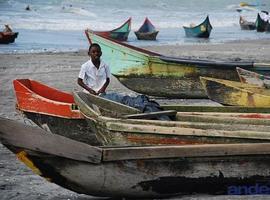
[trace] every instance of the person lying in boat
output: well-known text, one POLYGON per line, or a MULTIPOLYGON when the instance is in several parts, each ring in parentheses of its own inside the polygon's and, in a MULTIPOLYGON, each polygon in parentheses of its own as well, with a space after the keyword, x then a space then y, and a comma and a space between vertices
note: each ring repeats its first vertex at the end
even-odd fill
POLYGON ((3 25, 6 27, 3 29, 3 32, 7 33, 11 33, 12 31, 12 30, 8 24, 3 25))
POLYGON ((83 88, 84 88, 84 92, 88 92, 92 94, 97 95, 101 94, 105 92, 110 82, 110 77, 111 75, 109 66, 104 62, 101 58, 102 53, 101 48, 97 43, 92 43, 89 48, 88 54, 90 58, 87 62, 82 65, 79 74, 77 81, 78 84, 83 88))

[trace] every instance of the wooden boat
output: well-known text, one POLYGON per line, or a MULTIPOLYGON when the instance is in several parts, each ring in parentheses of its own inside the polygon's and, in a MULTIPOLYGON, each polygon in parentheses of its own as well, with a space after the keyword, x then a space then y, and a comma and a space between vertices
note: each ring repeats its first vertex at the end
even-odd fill
POLYGON ((212 26, 210 22, 208 15, 205 20, 200 24, 196 26, 192 27, 183 26, 183 27, 185 31, 186 37, 194 37, 205 38, 209 38, 212 28, 212 26))
POLYGON ((130 89, 139 93, 154 96, 158 96, 172 98, 207 98, 199 79, 200 76, 206 76, 232 80, 239 80, 235 67, 237 66, 246 69, 251 69, 258 72, 263 73, 269 72, 270 68, 257 63, 249 62, 238 62, 211 60, 205 60, 181 58, 171 57, 165 56, 120 42, 97 35, 90 31, 85 32, 90 43, 92 42, 97 43, 101 46, 103 54, 102 55, 104 59, 110 66, 112 74, 125 86, 130 89))
POLYGON ((96 139, 95 134, 91 134, 91 130, 89 129, 87 124, 74 101, 73 95, 69 93, 61 91, 43 84, 37 81, 32 80, 28 79, 17 79, 13 81, 15 94, 17 99, 16 108, 21 112, 29 119, 42 128, 55 134, 59 134, 71 138, 75 139, 79 141, 89 143, 94 145, 98 144, 96 139))
POLYGON ((134 32, 138 40, 156 40, 157 35, 159 31, 156 30, 156 29, 149 19, 146 17, 144 22, 140 28, 136 31, 134 32))
POLYGON ((259 12, 257 15, 256 23, 255 21, 256 27, 257 32, 263 32, 268 31, 269 28, 270 30, 269 26, 270 28, 269 22, 265 21, 261 18, 259 12))
MULTIPOLYGON (((127 114, 127 111, 121 112, 119 108, 114 109, 113 102, 109 100, 82 92, 74 93, 74 98, 81 111, 85 116, 93 132, 95 132, 100 143, 111 146, 158 145, 164 145, 175 144, 179 145, 192 144, 230 143, 270 141, 270 114, 261 115, 254 119, 255 114, 233 113, 235 114, 209 113, 205 114, 199 113, 181 112, 177 112, 173 110, 166 110, 160 112, 127 114), (155 118, 164 115, 173 117, 173 121, 152 120, 155 118), (118 113, 118 117, 114 117, 116 112, 118 113), (107 104, 104 102, 110 102, 107 104)), ((130 113, 134 112, 134 109, 130 109, 130 113)), ((124 106, 125 110, 129 107, 124 106)))
MULTIPOLYGON (((119 27, 115 29, 107 31, 93 31, 94 33, 102 36, 105 37, 113 39, 120 41, 127 41, 129 33, 131 29, 131 18, 129 18, 126 22, 119 27)), ((89 28, 88 30, 85 31, 89 31, 89 28)))
POLYGON ((256 85, 260 87, 264 87, 269 89, 270 87, 270 76, 259 74, 258 73, 247 70, 237 67, 236 69, 239 76, 241 82, 244 83, 252 84, 256 85))
POLYGON ((270 107, 270 91, 266 89, 252 84, 248 84, 232 81, 212 78, 206 77, 201 77, 201 80, 207 94, 210 99, 217 102, 225 105, 242 106, 266 107, 270 107))
POLYGON ((0 118, 0 141, 10 150, 27 166, 35 173, 45 178, 50 181, 70 190, 89 195, 107 197, 146 198, 159 198, 172 196, 197 194, 224 195, 262 194, 263 190, 259 190, 255 193, 246 192, 242 189, 236 192, 235 188, 251 187, 268 186, 268 181, 270 177, 270 143, 219 144, 199 145, 173 146, 109 147, 95 147, 66 138, 59 135, 49 134, 44 134, 43 130, 37 127, 32 127, 10 120, 4 118, 0 118))
POLYGON ((242 30, 255 30, 256 28, 255 22, 250 22, 246 20, 241 16, 240 15, 239 23, 242 30))
POLYGON ((0 32, 0 44, 6 44, 13 43, 17 37, 18 36, 18 32, 0 32))

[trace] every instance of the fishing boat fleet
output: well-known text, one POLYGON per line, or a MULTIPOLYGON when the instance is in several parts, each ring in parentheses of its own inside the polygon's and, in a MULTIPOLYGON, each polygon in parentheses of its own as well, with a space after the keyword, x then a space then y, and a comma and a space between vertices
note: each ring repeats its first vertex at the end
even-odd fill
MULTIPOLYGON (((240 16, 239 21, 240 28, 243 30, 257 30, 257 32, 270 32, 270 23, 268 17, 261 17, 269 14, 263 13, 267 11, 262 12, 257 14, 256 22, 247 21, 243 16, 240 16)), ((186 37, 209 38, 213 28, 210 22, 208 14, 204 21, 196 25, 196 24, 192 23, 188 26, 183 26, 184 31, 186 37)), ((117 28, 112 30, 102 31, 98 31, 89 29, 87 30, 102 36, 120 41, 127 41, 129 34, 131 30, 131 16, 127 21, 117 28)), ((148 17, 146 17, 143 23, 139 29, 134 32, 138 40, 156 40, 157 36, 159 32, 155 27, 148 17)))
POLYGON ((183 97, 188 98, 207 97, 224 105, 216 106, 204 106, 160 105, 160 110, 152 112, 143 112, 137 108, 126 105, 98 96, 82 92, 65 92, 37 81, 28 79, 17 79, 13 81, 16 103, 16 109, 26 118, 34 122, 37 126, 33 127, 19 122, 1 117, 0 122, 0 141, 34 172, 50 181, 75 192, 102 197, 151 198, 160 198, 180 195, 201 194, 217 195, 222 194, 232 194, 231 187, 253 186, 257 184, 266 184, 270 177, 270 108, 267 94, 270 79, 267 74, 270 68, 267 64, 251 63, 184 59, 168 57, 151 52, 99 35, 88 30, 86 34, 90 42, 100 43, 106 59, 111 57, 110 64, 114 75, 124 84, 126 79, 131 81, 130 89, 147 88, 140 93, 159 95, 166 97, 183 97), (190 85, 185 83, 188 79, 196 90, 188 86, 179 93, 178 89, 164 91, 168 84, 164 89, 160 87, 174 77, 175 82, 183 87, 190 85), (227 74, 227 80, 214 77, 220 74, 227 74), (149 84, 153 81, 151 90, 142 84, 149 84), (159 82, 163 82, 157 88, 152 87, 159 82), (136 82, 140 82, 141 86, 137 87, 136 82), (108 53, 115 52, 116 57, 108 53), (153 92, 156 88, 159 92, 153 92))
MULTIPOLYGON (((82 92, 67 93, 31 79, 17 79, 13 81, 16 98, 16 109, 26 117, 34 122, 38 127, 29 126, 10 119, 0 117, 0 141, 34 172, 50 181, 75 192, 96 196, 109 197, 146 198, 157 198, 191 194, 231 194, 231 187, 241 187, 247 185, 268 184, 264 181, 270 179, 270 133, 270 106, 263 107, 258 105, 224 106, 197 106, 161 105, 162 111, 144 113, 136 108, 97 96, 82 92), (161 116, 166 116, 170 120, 156 120, 161 116)), ((254 81, 258 76, 260 81, 265 79, 255 73, 237 67, 238 74, 246 81, 250 80, 254 81)), ((250 88, 262 88, 265 86, 243 83, 248 84, 250 88)), ((203 85, 206 78, 201 77, 203 85)))
MULTIPOLYGON (((131 17, 122 26, 111 31, 96 31, 87 29, 85 33, 89 43, 97 43, 101 46, 103 59, 110 65, 112 74, 126 87, 136 92, 154 97, 173 98, 208 98, 219 103, 219 106, 207 106, 159 105, 160 110, 148 112, 98 96, 82 92, 66 92, 35 80, 27 79, 15 79, 13 83, 16 100, 16 110, 26 118, 38 125, 34 127, 6 118, 0 117, 0 142, 18 157, 17 158, 36 173, 49 181, 76 192, 100 197, 161 198, 181 195, 202 194, 215 195, 238 194, 270 194, 265 190, 261 190, 256 193, 248 193, 243 190, 233 193, 235 187, 251 187, 259 185, 263 187, 269 185, 270 170, 270 65, 266 63, 236 61, 189 59, 163 55, 124 43, 130 31, 131 17)), ((156 39, 158 32, 147 17, 143 24, 135 33, 139 39, 151 40, 156 39)), ((189 27, 185 27, 186 34, 193 37, 209 37, 212 28, 208 18, 193 32, 189 27), (202 26, 205 26, 206 33, 201 34, 202 26)))

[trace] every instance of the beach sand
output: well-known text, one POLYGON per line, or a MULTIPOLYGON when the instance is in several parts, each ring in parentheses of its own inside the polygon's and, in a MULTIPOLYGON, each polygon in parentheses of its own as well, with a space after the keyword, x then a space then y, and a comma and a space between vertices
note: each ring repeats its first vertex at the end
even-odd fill
MULTIPOLYGON (((0 112, 0 116, 24 122, 28 124, 33 124, 28 120, 24 119, 20 113, 16 112, 15 107, 15 99, 12 81, 19 78, 27 78, 39 81, 58 89, 70 92, 76 90, 81 90, 76 82, 81 65, 89 59, 85 50, 71 53, 51 53, 29 54, 0 54, 0 112)), ((0 144, 0 199, 34 199, 97 199, 97 198, 79 194, 69 191, 49 182, 35 174, 18 161, 14 155, 0 144)), ((194 58, 199 58, 233 60, 242 60, 258 62, 270 63, 270 40, 255 40, 253 41, 237 41, 224 44, 208 45, 208 44, 169 46, 157 46, 145 47, 148 49, 165 55, 194 58)), ((252 199, 255 197, 249 196, 196 196, 181 198, 184 199, 217 199, 221 200, 230 199, 252 199)), ((124 87, 113 77, 108 90, 129 93, 133 92, 124 87)), ((208 100, 171 100, 169 102, 185 104, 216 104, 208 100)), ((255 199, 270 199, 266 196, 256 196, 255 199)), ((173 199, 181 199, 179 197, 173 199)))

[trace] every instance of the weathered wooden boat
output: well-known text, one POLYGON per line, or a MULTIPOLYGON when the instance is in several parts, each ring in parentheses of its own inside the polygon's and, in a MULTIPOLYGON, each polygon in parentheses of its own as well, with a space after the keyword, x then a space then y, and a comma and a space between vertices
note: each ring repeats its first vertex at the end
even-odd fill
POLYGON ((212 28, 212 26, 210 22, 208 15, 205 20, 200 24, 196 26, 192 27, 183 26, 183 27, 185 31, 186 37, 194 37, 205 38, 209 38, 212 28))
POLYGON ((207 77, 201 77, 201 80, 207 94, 210 99, 217 102, 225 105, 242 106, 266 107, 270 107, 270 91, 267 89, 251 84, 247 84, 239 82, 220 79, 211 78, 207 77))
POLYGON ((264 32, 269 30, 270 32, 270 28, 269 28, 270 26, 268 21, 264 21, 261 17, 259 13, 257 15, 256 23, 255 21, 256 27, 257 32, 264 32))
POLYGON ((236 69, 239 76, 241 82, 244 83, 252 84, 256 85, 260 87, 264 87, 269 89, 270 87, 270 76, 263 75, 258 73, 247 70, 237 67, 236 69))
POLYGON ((0 32, 0 44, 7 44, 15 42, 15 40, 17 37, 19 33, 17 32, 0 32))
POLYGON ((35 173, 45 178, 49 181, 76 192, 90 195, 106 197, 147 198, 157 198, 181 195, 201 194, 220 195, 232 194, 237 195, 260 194, 266 194, 264 189, 250 192, 249 187, 268 187, 270 175, 270 143, 219 144, 199 145, 173 146, 110 147, 95 147, 66 138, 59 135, 49 134, 44 134, 43 130, 37 127, 32 127, 10 120, 4 118, 0 118, 0 141, 10 150, 27 166, 35 173), (248 188, 245 190, 241 189, 235 190, 244 187, 248 188))
POLYGON ((98 43, 101 47, 103 52, 102 56, 110 66, 112 74, 126 87, 136 92, 153 96, 158 96, 172 98, 207 98, 199 79, 200 76, 206 76, 232 80, 239 80, 237 73, 235 69, 236 66, 247 69, 251 69, 264 74, 269 72, 270 68, 259 63, 247 62, 238 62, 211 60, 205 60, 181 58, 171 57, 165 56, 117 41, 100 36, 88 31, 87 36, 90 42, 98 43))
POLYGON ((159 31, 157 31, 155 27, 147 17, 146 17, 144 22, 140 28, 136 31, 134 32, 138 40, 156 40, 157 35, 159 31))
MULTIPOLYGON (((125 146, 144 145, 161 145, 176 144, 180 145, 189 144, 229 143, 270 141, 270 136, 269 132, 270 128, 270 114, 261 114, 261 118, 255 119, 253 114, 236 113, 232 114, 213 113, 201 114, 203 113, 178 112, 171 110, 167 110, 158 112, 144 113, 126 114, 128 111, 121 112, 120 109, 114 109, 112 101, 99 97, 81 92, 74 93, 74 98, 81 111, 85 116, 93 132, 95 132, 99 141, 104 145, 114 146, 117 145, 125 146), (173 121, 152 120, 163 115, 173 117, 173 121), (106 104, 105 102, 111 102, 106 104)), ((128 112, 134 113, 134 108, 128 112)), ((129 107, 124 106, 125 110, 129 107)))
POLYGON ((250 22, 246 20, 241 16, 240 15, 239 23, 242 30, 255 30, 256 28, 255 22, 250 22))
MULTIPOLYGON (((131 29, 131 16, 128 20, 119 27, 115 29, 107 31, 93 31, 94 33, 102 36, 105 37, 113 39, 120 41, 127 41, 129 33, 131 29)), ((92 30, 90 30, 88 28, 85 32, 87 33, 92 30)))
POLYGON ((60 134, 70 138, 75 139, 79 141, 89 143, 94 145, 98 144, 96 138, 95 134, 91 134, 91 130, 89 129, 87 124, 74 101, 73 95, 70 93, 64 92, 48 86, 36 81, 28 79, 17 79, 13 81, 15 94, 17 99, 16 108, 27 118, 31 120, 36 124, 42 128, 55 134, 60 134))

